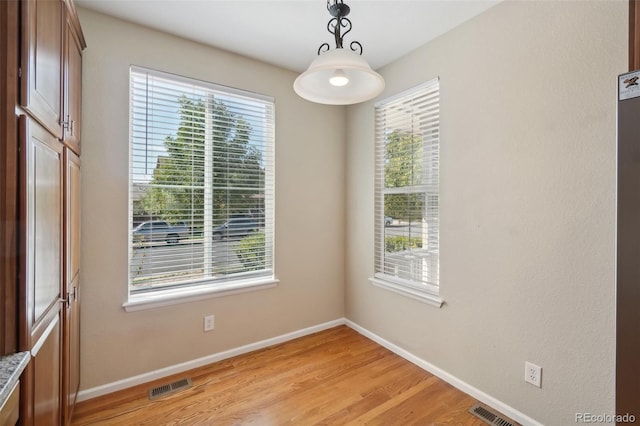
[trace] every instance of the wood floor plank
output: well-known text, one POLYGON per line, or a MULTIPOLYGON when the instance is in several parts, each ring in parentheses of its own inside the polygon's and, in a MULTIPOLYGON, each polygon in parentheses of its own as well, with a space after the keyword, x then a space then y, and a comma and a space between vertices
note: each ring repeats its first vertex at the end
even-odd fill
POLYGON ((79 403, 75 410, 71 425, 217 425, 258 425, 262 426, 311 425, 480 425, 485 424, 467 412, 476 400, 344 325, 159 380, 79 403), (149 388, 185 377, 191 377, 193 384, 191 388, 151 401, 146 397, 149 388))

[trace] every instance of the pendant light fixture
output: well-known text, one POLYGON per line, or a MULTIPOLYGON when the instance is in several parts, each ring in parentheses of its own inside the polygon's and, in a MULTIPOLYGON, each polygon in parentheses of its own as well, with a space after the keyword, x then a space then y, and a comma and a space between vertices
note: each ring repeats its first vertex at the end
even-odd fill
POLYGON ((336 45, 335 49, 330 49, 329 43, 323 43, 318 50, 318 56, 311 64, 308 69, 297 78, 294 83, 294 89, 299 96, 310 101, 324 104, 343 105, 359 103, 373 98, 381 93, 385 85, 383 78, 373 70, 362 56, 362 45, 357 41, 352 41, 349 45, 349 49, 343 48, 343 37, 352 30, 352 22, 346 17, 350 11, 350 7, 341 0, 327 0, 327 9, 333 18, 327 23, 327 30, 334 36, 336 45))

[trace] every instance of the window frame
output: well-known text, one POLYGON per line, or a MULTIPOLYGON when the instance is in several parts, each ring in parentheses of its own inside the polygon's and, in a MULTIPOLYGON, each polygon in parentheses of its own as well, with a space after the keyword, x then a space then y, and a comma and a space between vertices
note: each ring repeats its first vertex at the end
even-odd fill
MULTIPOLYGON (((133 110, 134 98, 132 82, 129 89, 129 116, 130 123, 128 161, 128 222, 127 301, 122 305, 127 312, 159 307, 199 300, 212 297, 218 297, 275 287, 279 282, 275 275, 275 103, 272 97, 144 67, 132 65, 129 70, 131 83, 135 73, 158 77, 179 85, 188 84, 207 91, 222 93, 224 97, 234 97, 251 99, 269 106, 264 118, 267 122, 262 150, 264 157, 265 167, 262 190, 264 194, 263 216, 265 239, 265 252, 264 257, 267 262, 265 269, 254 272, 243 272, 221 277, 207 276, 195 277, 189 281, 176 280, 176 284, 155 288, 149 288, 136 293, 132 291, 131 261, 134 248, 133 233, 133 214, 134 202, 133 197, 136 185, 141 185, 134 178, 134 161, 133 110)), ((205 145, 213 144, 209 137, 205 136, 205 145)), ((202 261, 207 262, 209 258, 203 253, 202 261)), ((228 219, 233 218, 228 210, 228 219)), ((159 219, 150 219, 152 223, 159 219)), ((204 239, 208 235, 205 230, 204 239)))
MULTIPOLYGON (((439 249, 439 221, 440 211, 439 207, 440 189, 439 185, 440 165, 440 135, 439 98, 440 94, 439 76, 388 98, 375 103, 375 202, 375 225, 374 274, 369 280, 376 286, 439 308, 445 303, 440 296, 439 264, 440 260, 439 249), (431 197, 436 196, 438 201, 435 215, 429 214, 429 223, 428 232, 433 232, 430 228, 435 220, 436 227, 435 250, 432 246, 424 250, 425 257, 436 255, 437 269, 436 276, 437 284, 430 283, 425 280, 419 281, 385 273, 386 257, 390 252, 385 249, 387 233, 386 232, 385 195, 400 194, 404 195, 421 194, 425 197, 423 203, 427 207, 431 197), (436 154, 428 156, 423 155, 421 170, 426 173, 431 173, 436 179, 436 192, 432 191, 434 186, 412 183, 406 186, 392 187, 385 187, 386 174, 385 159, 388 128, 382 121, 383 117, 386 121, 387 115, 393 106, 403 105, 404 101, 408 107, 414 98, 418 98, 433 91, 437 97, 437 124, 427 128, 436 134, 436 154)), ((421 134, 422 149, 433 149, 433 138, 426 138, 421 134)), ((409 134, 412 138, 416 133, 412 130, 409 134)), ((412 111, 411 118, 416 117, 412 111)), ((432 245, 430 238, 427 244, 432 245)), ((412 159, 411 168, 415 164, 412 159)))

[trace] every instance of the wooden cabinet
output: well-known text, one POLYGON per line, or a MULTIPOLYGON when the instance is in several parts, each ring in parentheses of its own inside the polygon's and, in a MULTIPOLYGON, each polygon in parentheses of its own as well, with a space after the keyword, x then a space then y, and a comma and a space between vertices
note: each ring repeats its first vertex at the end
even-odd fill
POLYGON ((60 312, 59 301, 62 297, 62 219, 63 207, 62 203, 63 187, 63 147, 53 136, 32 119, 20 116, 22 169, 24 174, 22 181, 24 196, 22 210, 26 215, 25 221, 26 251, 24 258, 26 289, 25 295, 28 308, 26 324, 32 335, 31 346, 35 345, 39 337, 38 331, 48 325, 42 323, 52 315, 51 311, 60 312))
POLYGON ((50 323, 35 347, 31 350, 32 358, 28 370, 30 381, 29 385, 32 402, 29 406, 31 413, 21 416, 24 424, 32 424, 38 426, 56 426, 60 424, 61 401, 60 386, 60 371, 59 367, 61 360, 61 335, 60 316, 56 315, 50 323))
POLYGON ((0 354, 22 351, 30 353, 30 361, 10 399, 12 406, 0 409, 0 424, 14 424, 16 416, 15 406, 19 404, 19 421, 22 426, 69 424, 80 381, 80 307, 79 303, 80 271, 79 203, 80 189, 80 139, 82 54, 85 43, 72 0, 32 0, 0 1, 0 101, 0 235, 3 255, 0 260, 0 354))
POLYGON ((81 85, 82 73, 82 52, 85 46, 85 41, 72 2, 60 0, 22 0, 22 29, 23 45, 21 63, 22 84, 21 89, 21 105, 27 111, 49 131, 79 154, 80 150, 81 85))
POLYGON ((80 383, 80 316, 79 292, 80 276, 80 136, 82 57, 85 41, 71 0, 21 0, 21 35, 20 97, 16 110, 19 115, 19 142, 20 150, 19 179, 21 254, 18 264, 20 296, 18 305, 19 349, 31 352, 32 359, 23 375, 20 393, 20 423, 31 426, 69 424, 80 383))
POLYGON ((24 246, 27 250, 23 253, 21 270, 25 272, 22 297, 21 340, 22 349, 31 351, 32 361, 25 371, 22 398, 24 410, 21 416, 24 423, 41 425, 58 424, 51 420, 60 417, 61 344, 62 286, 63 273, 61 260, 63 256, 63 147, 57 139, 32 118, 22 115, 20 119, 21 187, 22 201, 24 246))
MULTIPOLYGON (((84 40, 74 13, 66 13, 65 18, 65 26, 64 37, 65 41, 64 82, 64 86, 63 142, 68 146, 76 153, 80 156, 80 133, 82 85, 82 52, 84 48, 84 40)), ((73 4, 69 3, 68 7, 72 8, 73 4)))
POLYGON ((15 425, 19 418, 19 397, 20 383, 18 382, 14 387, 9 394, 9 396, 4 404, 0 409, 0 425, 15 425))
POLYGON ((57 138, 62 138, 63 64, 63 25, 64 3, 60 0, 22 0, 22 61, 21 72, 22 76, 21 105, 50 132, 57 138))
POLYGON ((63 292, 67 301, 65 307, 63 318, 64 330, 63 352, 64 356, 63 363, 64 369, 62 397, 67 401, 63 405, 63 424, 69 424, 75 403, 80 381, 80 158, 67 147, 64 152, 65 170, 65 211, 64 215, 65 219, 64 241, 65 253, 64 287, 63 292))

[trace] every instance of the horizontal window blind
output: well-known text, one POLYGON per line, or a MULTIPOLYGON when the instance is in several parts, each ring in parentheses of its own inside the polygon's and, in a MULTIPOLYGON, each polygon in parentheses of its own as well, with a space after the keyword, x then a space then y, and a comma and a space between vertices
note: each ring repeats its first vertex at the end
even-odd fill
POLYGON ((130 203, 129 285, 130 295, 184 286, 212 284, 261 277, 273 277, 274 216, 274 101, 264 96, 138 67, 130 67, 130 203))
POLYGON ((377 104, 375 109, 376 132, 375 243, 375 269, 377 278, 437 294, 439 287, 439 83, 437 78, 377 104))

